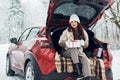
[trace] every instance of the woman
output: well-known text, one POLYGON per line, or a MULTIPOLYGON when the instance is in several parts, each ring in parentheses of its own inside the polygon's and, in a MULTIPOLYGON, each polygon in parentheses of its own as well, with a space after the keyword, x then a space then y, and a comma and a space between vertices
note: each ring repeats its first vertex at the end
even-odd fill
POLYGON ((91 73, 89 61, 87 57, 83 52, 83 48, 89 47, 88 46, 88 35, 86 31, 84 30, 80 24, 80 22, 79 17, 75 14, 73 14, 70 16, 69 23, 70 24, 68 28, 64 30, 61 36, 60 35, 59 45, 64 48, 64 49, 61 54, 65 57, 67 58, 71 58, 75 67, 76 67, 78 75, 78 77, 79 79, 81 75, 80 66, 79 64, 81 63, 78 61, 81 61, 82 65, 82 69, 83 75, 85 79, 86 80, 91 80, 91 73), (78 47, 68 48, 67 44, 66 46, 66 41, 70 41, 71 40, 81 40, 81 41, 83 45, 81 45, 78 47))

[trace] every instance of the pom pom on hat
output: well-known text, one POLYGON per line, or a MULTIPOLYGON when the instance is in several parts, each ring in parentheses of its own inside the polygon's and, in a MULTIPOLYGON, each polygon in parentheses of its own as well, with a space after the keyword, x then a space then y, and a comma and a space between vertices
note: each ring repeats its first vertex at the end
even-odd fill
POLYGON ((80 23, 80 19, 79 18, 76 14, 72 14, 70 17, 69 22, 70 23, 73 21, 78 21, 76 22, 80 23))

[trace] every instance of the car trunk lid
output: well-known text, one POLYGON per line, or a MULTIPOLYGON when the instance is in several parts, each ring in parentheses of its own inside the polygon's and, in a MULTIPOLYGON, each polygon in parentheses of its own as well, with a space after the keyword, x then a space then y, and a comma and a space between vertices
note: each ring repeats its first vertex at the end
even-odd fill
POLYGON ((91 27, 94 23, 100 19, 105 10, 109 8, 113 3, 115 1, 111 0, 50 0, 49 8, 48 12, 47 25, 46 23, 47 27, 51 28, 52 27, 56 27, 66 25, 70 24, 69 23, 69 19, 70 15, 74 13, 78 15, 80 19, 82 25, 87 28, 91 27))

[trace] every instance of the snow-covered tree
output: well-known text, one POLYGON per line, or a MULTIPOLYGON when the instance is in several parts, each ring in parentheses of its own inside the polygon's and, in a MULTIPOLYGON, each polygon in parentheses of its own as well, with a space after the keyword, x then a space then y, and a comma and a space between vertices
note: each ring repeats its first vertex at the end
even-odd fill
POLYGON ((111 44, 111 48, 116 49, 114 48, 119 48, 120 50, 120 43, 119 45, 120 37, 120 0, 116 0, 114 4, 109 8, 111 9, 106 10, 102 17, 100 21, 99 20, 94 30, 96 34, 96 36, 102 40, 102 41, 109 42, 111 44))
POLYGON ((8 38, 14 37, 18 37, 21 33, 23 29, 24 16, 24 12, 23 12, 21 7, 20 0, 9 0, 10 3, 9 8, 8 21, 8 35, 9 33, 8 38))

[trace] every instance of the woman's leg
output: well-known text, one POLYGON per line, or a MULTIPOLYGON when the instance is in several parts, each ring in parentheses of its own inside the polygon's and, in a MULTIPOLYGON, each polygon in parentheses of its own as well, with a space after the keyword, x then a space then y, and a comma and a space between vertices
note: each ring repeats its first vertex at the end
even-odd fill
POLYGON ((79 63, 78 50, 77 48, 70 48, 66 50, 62 50, 61 55, 66 58, 71 58, 73 62, 73 64, 79 63))
POLYGON ((78 74, 78 79, 81 79, 81 69, 80 71, 81 67, 80 66, 78 53, 79 53, 77 48, 71 48, 69 49, 63 53, 63 56, 69 58, 71 58, 73 62, 74 71, 75 70, 76 70, 78 74))
POLYGON ((86 77, 91 76, 91 72, 90 65, 89 61, 86 55, 84 56, 80 56, 80 58, 82 65, 82 70, 84 77, 86 77))
POLYGON ((69 51, 71 58, 73 62, 73 64, 75 64, 79 63, 79 58, 78 53, 79 53, 77 48, 70 48, 69 51))
POLYGON ((78 54, 79 53, 77 48, 70 48, 67 50, 62 51, 62 54, 60 54, 66 58, 71 58, 73 62, 73 64, 79 63, 79 59, 78 54))
POLYGON ((77 69, 78 75, 80 75, 80 69, 78 69, 79 67, 78 68, 79 64, 79 58, 81 60, 82 66, 82 70, 84 77, 85 77, 89 78, 84 80, 92 80, 88 77, 91 76, 90 64, 88 59, 86 55, 84 54, 83 53, 80 57, 78 56, 79 50, 76 48, 71 48, 66 51, 64 51, 63 55, 66 57, 71 58, 73 62, 73 65, 74 63, 77 69))
POLYGON ((65 57, 66 58, 70 58, 71 60, 71 54, 70 56, 69 50, 64 50, 64 48, 61 52, 61 56, 65 57))

